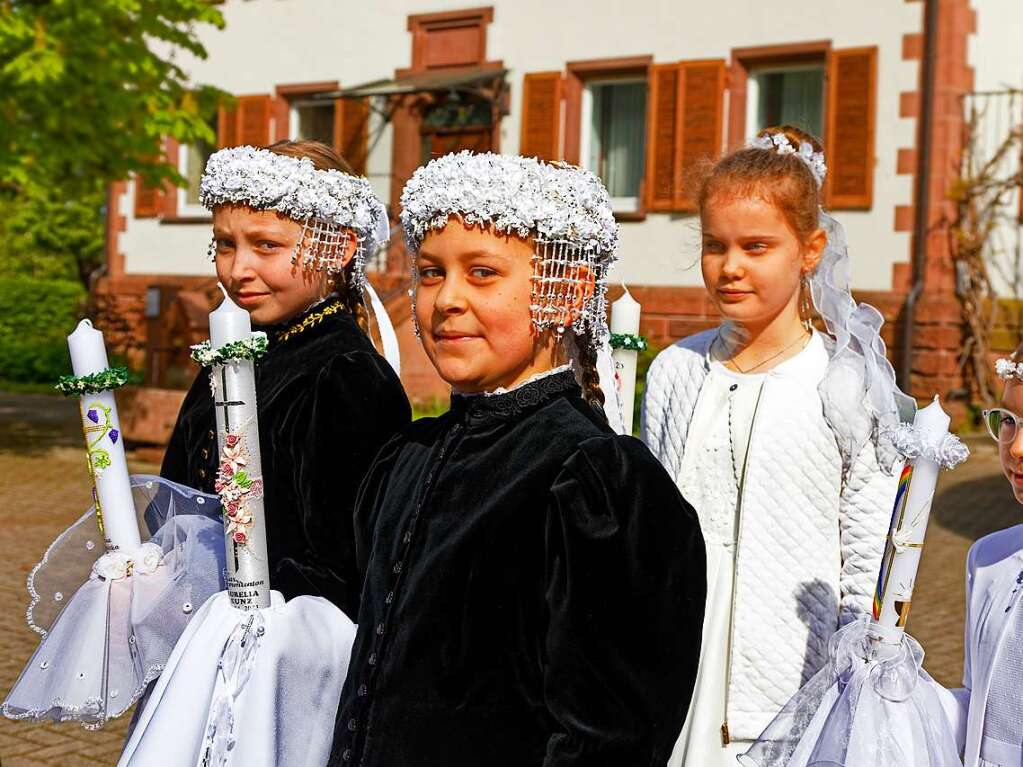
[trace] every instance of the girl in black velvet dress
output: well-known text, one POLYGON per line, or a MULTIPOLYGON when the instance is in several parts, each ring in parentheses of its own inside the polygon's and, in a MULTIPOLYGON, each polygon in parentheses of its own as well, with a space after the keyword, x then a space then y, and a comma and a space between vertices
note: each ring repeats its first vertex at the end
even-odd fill
POLYGON ((402 220, 414 262, 416 320, 427 355, 453 390, 450 413, 415 422, 383 448, 360 490, 356 511, 358 563, 366 570, 358 633, 338 715, 330 765, 375 767, 615 765, 664 765, 687 710, 696 672, 705 594, 704 546, 694 511, 640 441, 613 433, 604 416, 595 362, 604 336, 604 277, 615 256, 617 229, 604 186, 589 172, 523 158, 463 153, 440 158, 418 170, 404 191, 402 220))
MULTIPOLYGON (((278 211, 271 187, 261 200, 242 205, 233 200, 214 207, 212 246, 218 277, 234 301, 250 312, 254 325, 268 335, 269 350, 256 366, 256 376, 271 585, 287 599, 304 594, 325 597, 352 618, 357 614, 361 580, 356 569, 353 530, 353 507, 356 490, 379 447, 410 421, 410 407, 395 371, 375 350, 366 333, 367 317, 362 299, 364 258, 382 239, 387 216, 362 179, 348 179, 362 195, 337 200, 339 205, 360 206, 352 216, 365 224, 334 233, 278 211)), ((160 471, 164 477, 213 493, 217 467, 216 431, 207 368, 203 368, 184 401, 160 471)), ((264 150, 251 150, 252 168, 268 153, 309 160, 317 172, 329 170, 355 176, 346 163, 330 148, 314 142, 280 142, 264 150)))

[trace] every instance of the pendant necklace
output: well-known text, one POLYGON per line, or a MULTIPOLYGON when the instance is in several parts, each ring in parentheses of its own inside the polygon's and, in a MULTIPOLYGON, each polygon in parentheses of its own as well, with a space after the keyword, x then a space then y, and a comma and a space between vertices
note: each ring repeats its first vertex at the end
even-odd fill
MULTIPOLYGON (((740 374, 747 374, 765 365, 790 350, 805 339, 809 339, 812 335, 808 335, 801 333, 799 337, 793 342, 780 350, 749 368, 743 369, 735 360, 734 355, 730 355, 726 361, 727 363, 732 365, 740 374)), ((719 330, 716 341, 723 346, 725 342, 722 338, 719 330)))

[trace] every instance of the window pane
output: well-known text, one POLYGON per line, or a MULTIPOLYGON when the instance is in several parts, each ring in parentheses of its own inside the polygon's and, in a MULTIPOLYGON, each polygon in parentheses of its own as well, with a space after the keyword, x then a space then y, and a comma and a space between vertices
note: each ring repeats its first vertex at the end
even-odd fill
POLYGON ((185 205, 200 205, 199 196, 200 180, 206 164, 211 154, 215 151, 214 147, 204 142, 187 146, 186 166, 183 170, 183 174, 188 182, 185 191, 185 205))
POLYGON ((334 142, 334 103, 326 103, 322 105, 299 105, 294 108, 297 118, 297 129, 295 139, 300 140, 315 140, 332 147, 334 142))
POLYGON ((590 91, 592 100, 588 168, 597 173, 605 183, 612 198, 638 198, 642 176, 645 144, 646 85, 643 81, 590 85, 590 91))
POLYGON ((801 128, 818 137, 822 137, 824 72, 823 66, 785 70, 765 71, 754 74, 759 90, 756 131, 773 125, 790 124, 801 128))

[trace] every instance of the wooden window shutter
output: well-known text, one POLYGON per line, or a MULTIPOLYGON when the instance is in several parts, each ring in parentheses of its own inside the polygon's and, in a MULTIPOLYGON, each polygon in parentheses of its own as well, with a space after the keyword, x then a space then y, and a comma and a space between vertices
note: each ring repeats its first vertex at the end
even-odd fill
POLYGON ((237 142, 242 145, 263 146, 270 143, 270 127, 272 112, 272 97, 266 94, 239 97, 237 104, 237 142))
POLYGON ((224 148, 238 146, 237 131, 237 108, 230 108, 220 107, 218 114, 218 148, 224 148))
POLYGON ((349 99, 335 100, 335 147, 358 175, 365 175, 368 150, 368 127, 370 112, 369 98, 349 99))
POLYGON ((679 145, 681 118, 681 85, 682 73, 680 64, 658 64, 651 67, 648 94, 647 154, 645 187, 647 198, 646 207, 651 210, 674 210, 680 191, 680 158, 679 145))
POLYGON ((716 160, 721 152, 723 132, 723 100, 725 80, 725 62, 720 60, 681 62, 681 97, 682 103, 681 136, 679 142, 679 164, 678 179, 674 202, 676 209, 693 210, 696 204, 686 198, 684 180, 688 171, 697 163, 703 160, 716 160))
POLYGON ((526 74, 523 81, 522 114, 519 155, 536 158, 549 161, 561 159, 561 127, 562 77, 560 72, 542 72, 526 74))
POLYGON ((690 210, 694 205, 685 196, 684 173, 696 162, 704 158, 715 158, 720 153, 723 131, 723 98, 725 78, 725 63, 721 60, 709 60, 654 65, 651 69, 648 96, 647 167, 645 185, 648 209, 658 211, 690 210))
POLYGON ((141 175, 135 174, 134 218, 151 218, 158 217, 163 209, 164 203, 162 186, 152 186, 144 181, 141 175))
POLYGON ((870 209, 872 202, 876 109, 875 105, 876 89, 877 47, 834 50, 830 53, 828 65, 826 156, 829 167, 827 177, 826 200, 832 209, 870 209))

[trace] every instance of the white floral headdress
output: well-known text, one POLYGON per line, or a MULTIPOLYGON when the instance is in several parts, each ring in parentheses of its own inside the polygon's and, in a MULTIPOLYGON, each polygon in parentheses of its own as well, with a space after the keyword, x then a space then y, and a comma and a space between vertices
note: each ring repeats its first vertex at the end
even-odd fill
POLYGON ((808 168, 815 179, 818 189, 822 188, 827 172, 827 167, 823 152, 817 152, 809 142, 800 142, 797 149, 784 133, 777 132, 763 133, 753 138, 748 145, 754 148, 768 150, 780 155, 792 155, 803 162, 808 168))
POLYGON ((587 336, 595 347, 606 338, 606 276, 617 256, 618 230, 607 191, 596 174, 561 163, 545 163, 533 158, 464 151, 433 160, 416 171, 403 190, 401 219, 409 249, 413 257, 413 273, 416 277, 415 256, 425 236, 432 230, 444 227, 453 215, 471 226, 489 225, 499 232, 534 238, 536 244, 531 311, 533 325, 539 331, 551 328, 564 333, 566 312, 571 319, 569 326, 577 336, 587 336), (579 308, 572 308, 573 287, 580 281, 579 266, 585 266, 596 282, 592 296, 579 308))
MULTIPOLYGON (((243 204, 258 210, 274 210, 303 224, 303 233, 291 259, 293 263, 301 259, 302 266, 334 274, 342 271, 341 258, 352 233, 358 239, 351 287, 361 292, 365 284, 365 267, 367 259, 389 238, 389 226, 385 209, 373 192, 368 180, 335 170, 317 170, 309 158, 290 157, 252 146, 239 146, 218 151, 209 158, 200 183, 200 203, 210 211, 222 204, 243 204)), ((215 255, 215 244, 211 242, 210 255, 215 255)))
POLYGON ((1023 363, 1017 362, 1012 358, 1001 358, 996 361, 995 366, 997 375, 1004 381, 1014 380, 1023 380, 1023 363))

